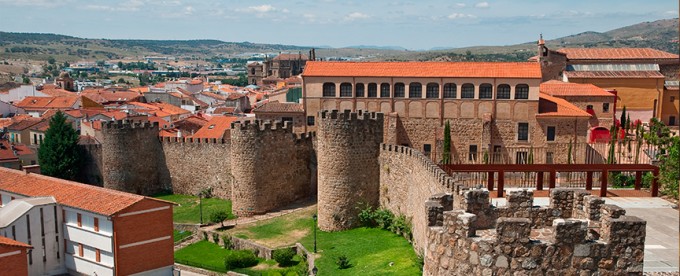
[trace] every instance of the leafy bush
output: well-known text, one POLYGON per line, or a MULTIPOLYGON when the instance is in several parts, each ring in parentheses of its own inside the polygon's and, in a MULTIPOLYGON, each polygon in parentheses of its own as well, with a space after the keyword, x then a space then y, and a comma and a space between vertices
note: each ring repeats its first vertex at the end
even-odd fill
POLYGON ((244 268, 254 266, 258 264, 258 259, 252 251, 248 250, 239 250, 235 251, 231 251, 225 258, 224 263, 227 270, 239 268, 244 268))
POLYGON ((336 265, 337 265, 339 269, 346 269, 351 267, 351 264, 349 259, 345 254, 338 256, 336 260, 336 265))
POLYGON ((651 184, 654 178, 653 174, 651 172, 647 172, 643 175, 642 180, 642 187, 645 188, 650 188, 651 186, 651 184))
POLYGON ((223 243, 224 250, 225 249, 233 249, 234 246, 230 236, 229 235, 225 235, 222 237, 223 243))
POLYGON ((635 176, 631 176, 624 174, 620 172, 611 172, 610 175, 610 182, 614 188, 622 188, 631 187, 634 185, 635 181, 635 176))
POLYGON ((358 208, 361 208, 358 215, 359 220, 361 224, 366 227, 376 227, 390 231, 396 234, 401 235, 410 240, 412 236, 411 227, 412 226, 410 220, 404 215, 395 216, 391 211, 382 208, 373 210, 370 206, 365 205, 358 208))
POLYGON ((213 242, 218 245, 219 245, 219 234, 217 233, 212 233, 213 242))
POLYGON ((273 259, 277 261, 282 267, 289 266, 293 264, 293 257, 297 254, 294 252, 296 251, 291 248, 286 248, 282 249, 274 250, 273 255, 273 259))
POLYGON ((226 211, 220 210, 221 211, 216 211, 211 213, 210 216, 210 221, 215 224, 220 223, 223 228, 224 226, 223 222, 229 217, 228 213, 226 211))

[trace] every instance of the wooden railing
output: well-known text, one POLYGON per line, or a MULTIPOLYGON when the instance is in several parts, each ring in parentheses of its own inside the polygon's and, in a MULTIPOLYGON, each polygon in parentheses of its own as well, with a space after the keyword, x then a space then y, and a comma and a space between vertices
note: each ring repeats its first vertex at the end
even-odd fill
POLYGON ((440 165, 443 170, 450 175, 455 178, 456 174, 465 173, 485 173, 487 188, 490 191, 497 190, 497 197, 503 197, 503 193, 505 188, 506 173, 522 172, 532 176, 535 175, 535 179, 529 179, 535 186, 536 190, 544 190, 544 174, 549 174, 548 181, 548 188, 555 188, 558 173, 586 173, 586 178, 585 189, 589 191, 593 189, 593 173, 599 173, 600 183, 600 187, 599 196, 606 197, 609 183, 608 178, 610 172, 635 172, 635 179, 634 190, 641 190, 642 186, 642 176, 643 172, 651 172, 654 177, 650 185, 651 191, 651 196, 656 197, 659 189, 657 180, 659 173, 659 168, 655 166, 647 164, 518 164, 457 164, 453 165, 440 165), (497 187, 495 178, 497 174, 497 187))

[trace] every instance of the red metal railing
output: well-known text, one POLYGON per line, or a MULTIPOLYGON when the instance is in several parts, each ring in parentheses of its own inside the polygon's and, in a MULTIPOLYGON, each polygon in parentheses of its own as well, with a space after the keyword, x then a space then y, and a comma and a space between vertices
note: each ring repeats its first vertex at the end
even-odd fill
POLYGON ((641 190, 642 186, 642 176, 643 172, 651 172, 654 177, 651 184, 651 196, 656 197, 659 189, 657 180, 659 173, 659 168, 655 166, 647 164, 509 164, 505 165, 497 164, 456 164, 452 165, 440 165, 445 172, 450 175, 455 177, 455 173, 486 173, 487 189, 490 191, 497 190, 497 198, 503 196, 506 178, 505 173, 525 172, 528 176, 534 172, 536 176, 535 183, 536 190, 543 190, 545 173, 549 173, 548 184, 548 188, 555 188, 558 172, 575 173, 586 173, 586 178, 585 189, 589 191, 593 189, 593 173, 599 173, 600 183, 600 188, 599 195, 606 198, 608 186, 608 176, 610 172, 635 172, 635 179, 634 190, 641 190), (496 190, 495 179, 496 174, 498 177, 496 190))

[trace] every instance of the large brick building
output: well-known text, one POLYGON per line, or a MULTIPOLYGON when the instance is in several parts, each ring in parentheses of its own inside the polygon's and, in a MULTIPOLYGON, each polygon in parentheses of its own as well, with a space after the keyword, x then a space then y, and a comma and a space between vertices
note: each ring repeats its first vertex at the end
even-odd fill
POLYGON ((568 143, 585 143, 591 119, 593 115, 564 99, 539 92, 542 79, 541 66, 535 62, 518 63, 488 62, 326 62, 309 61, 303 75, 303 93, 307 130, 316 130, 316 114, 321 110, 365 110, 385 113, 385 142, 413 147, 425 153, 441 156, 442 150, 444 124, 448 121, 451 125, 452 147, 452 161, 462 163, 489 161, 485 156, 492 153, 496 162, 513 163, 527 162, 530 150, 543 149, 541 156, 535 158, 537 162, 566 162, 564 154, 568 143))
POLYGON ((56 274, 119 275, 130 275, 140 273, 147 275, 168 275, 172 273, 173 263, 172 203, 141 196, 15 170, 0 168, 0 235, 18 242, 27 244, 35 248, 22 256, 28 265, 27 270, 30 275, 56 274))

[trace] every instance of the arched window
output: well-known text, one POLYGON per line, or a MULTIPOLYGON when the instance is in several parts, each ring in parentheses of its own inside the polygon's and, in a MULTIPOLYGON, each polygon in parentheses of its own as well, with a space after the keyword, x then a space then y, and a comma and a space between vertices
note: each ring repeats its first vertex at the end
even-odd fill
POLYGON ((428 83, 426 87, 426 98, 439 98, 439 85, 436 83, 428 83))
POLYGON ((499 84, 497 88, 497 99, 510 99, 510 91, 511 89, 509 85, 507 84, 499 84))
POLYGON ((376 98, 377 96, 377 84, 375 83, 369 83, 368 86, 368 97, 371 98, 376 98))
POLYGON ((255 73, 255 68, 251 68, 251 74, 254 75, 255 73))
POLYGON ((528 99, 529 93, 529 86, 526 84, 518 84, 515 88, 515 99, 528 99))
POLYGON ((455 99, 457 96, 457 87, 455 83, 446 83, 443 88, 443 97, 446 98, 451 98, 455 99))
POLYGON ((390 84, 388 83, 382 83, 380 89, 380 97, 383 98, 389 98, 390 96, 390 84))
POLYGON ((491 99, 493 98, 492 85, 487 83, 483 83, 485 84, 481 84, 479 88, 479 99, 491 99))
POLYGON ((469 83, 465 83, 467 84, 463 84, 461 88, 461 98, 466 99, 473 99, 474 97, 474 85, 469 83))
POLYGON ((365 88, 363 83, 356 83, 355 87, 356 91, 356 97, 364 97, 364 88, 365 88))
POLYGON ((404 98, 405 96, 405 85, 402 83, 395 83, 394 86, 394 98, 404 98))
POLYGON ((350 83, 342 83, 340 86, 340 97, 352 97, 352 84, 350 83))
POLYGON ((418 82, 414 82, 409 84, 409 98, 422 98, 422 84, 418 82))
POLYGON ((336 87, 335 83, 324 83, 323 86, 323 97, 335 97, 336 95, 336 87))

